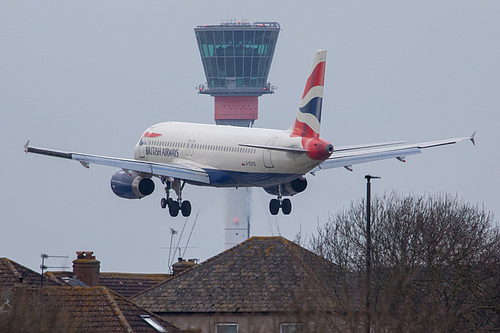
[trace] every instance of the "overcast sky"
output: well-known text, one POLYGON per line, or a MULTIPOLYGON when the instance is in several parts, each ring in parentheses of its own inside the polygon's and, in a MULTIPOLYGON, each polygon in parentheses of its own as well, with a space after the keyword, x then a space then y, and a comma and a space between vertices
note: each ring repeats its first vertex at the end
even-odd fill
MULTIPOLYGON (((465 136, 477 131, 477 146, 467 143, 427 150, 423 154, 408 157, 406 163, 391 160, 356 166, 353 173, 342 168, 318 172, 315 177, 308 175, 309 189, 292 198, 293 210, 291 216, 270 216, 267 203, 272 197, 260 189, 252 189, 252 235, 280 235, 292 240, 299 230, 310 234, 332 214, 365 196, 365 173, 381 176, 371 187, 374 194, 395 190, 405 194, 448 193, 500 213, 499 191, 500 57, 500 2, 495 1, 220 1, 110 1, 0 1, 0 130, 1 136, 0 257, 7 257, 39 272, 40 253, 69 256, 68 260, 49 259, 48 266, 70 266, 76 251, 94 251, 103 271, 134 272, 166 272, 171 229, 182 230, 185 218, 172 218, 158 204, 164 193, 158 181, 156 193, 141 200, 124 200, 111 193, 109 182, 114 168, 92 165, 88 171, 76 162, 23 153, 23 145, 29 138, 34 146, 120 157, 132 157, 135 144, 147 126, 167 120, 213 123, 213 98, 197 94, 195 87, 205 79, 193 29, 200 24, 216 24, 228 19, 278 22, 282 27, 268 81, 278 87, 276 94, 260 97, 257 127, 287 129, 293 120, 316 49, 328 49, 321 135, 336 146, 395 140, 423 141, 465 136)), ((199 214, 185 257, 205 260, 224 250, 224 190, 186 186, 183 194, 194 206, 181 245, 185 244, 195 216, 199 214)))

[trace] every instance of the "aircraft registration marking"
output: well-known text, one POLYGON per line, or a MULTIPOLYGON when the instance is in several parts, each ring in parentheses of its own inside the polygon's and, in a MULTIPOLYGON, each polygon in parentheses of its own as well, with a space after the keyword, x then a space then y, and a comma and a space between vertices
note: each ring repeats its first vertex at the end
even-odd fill
POLYGON ((243 166, 257 166, 256 162, 254 161, 244 161, 240 164, 243 166))

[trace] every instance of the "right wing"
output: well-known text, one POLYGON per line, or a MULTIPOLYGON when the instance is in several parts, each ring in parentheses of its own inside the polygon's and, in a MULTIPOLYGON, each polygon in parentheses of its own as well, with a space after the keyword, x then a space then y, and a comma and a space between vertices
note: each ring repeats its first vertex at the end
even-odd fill
POLYGON ((61 158, 79 161, 84 167, 89 168, 89 164, 96 164, 121 168, 128 173, 132 171, 149 174, 160 177, 169 177, 209 184, 210 182, 209 174, 203 169, 187 164, 159 163, 120 158, 61 151, 35 147, 29 146, 29 140, 24 147, 25 153, 32 153, 61 158))
POLYGON ((334 151, 330 157, 317 167, 310 172, 314 172, 325 169, 340 167, 344 167, 349 170, 352 170, 351 165, 375 161, 392 158, 396 158, 402 162, 406 156, 420 154, 422 149, 453 144, 466 140, 470 140, 475 145, 475 131, 471 136, 420 143, 412 144, 401 144, 401 142, 386 143, 365 145, 340 147, 334 151))

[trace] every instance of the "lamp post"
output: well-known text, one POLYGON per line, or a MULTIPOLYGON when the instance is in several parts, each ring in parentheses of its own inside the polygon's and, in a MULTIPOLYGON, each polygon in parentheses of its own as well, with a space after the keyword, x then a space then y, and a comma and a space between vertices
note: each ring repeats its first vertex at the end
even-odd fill
POLYGON ((367 180, 367 187, 366 210, 366 236, 367 240, 366 245, 366 317, 366 332, 370 333, 371 323, 371 306, 370 302, 371 270, 371 201, 371 179, 381 179, 377 176, 365 175, 365 179, 367 180))

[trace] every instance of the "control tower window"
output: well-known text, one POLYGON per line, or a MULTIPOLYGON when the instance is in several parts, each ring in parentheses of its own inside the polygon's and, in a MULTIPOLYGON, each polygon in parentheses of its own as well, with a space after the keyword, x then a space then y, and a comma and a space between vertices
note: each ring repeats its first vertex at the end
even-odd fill
POLYGON ((217 93, 217 88, 226 88, 224 94, 235 89, 241 93, 246 89, 253 94, 263 94, 268 84, 267 80, 274 51, 280 27, 273 24, 236 25, 231 23, 211 26, 200 26, 196 28, 195 32, 206 77, 208 88, 205 93, 217 93))
POLYGON ((254 46, 255 48, 254 39, 255 31, 245 31, 244 34, 244 55, 247 56, 251 56, 253 52, 252 53, 254 46))
POLYGON ((243 54, 243 31, 234 31, 234 36, 235 52, 235 56, 242 56, 243 54))
POLYGON ((235 73, 235 69, 234 58, 232 57, 226 57, 225 59, 226 65, 226 69, 227 77, 232 77, 236 76, 235 73))
POLYGON ((223 57, 225 48, 226 47, 224 39, 224 35, 223 31, 216 31, 214 32, 215 48, 215 55, 219 57, 223 57))
POLYGON ((225 56, 234 56, 234 44, 233 31, 224 31, 224 36, 225 46, 225 56))

